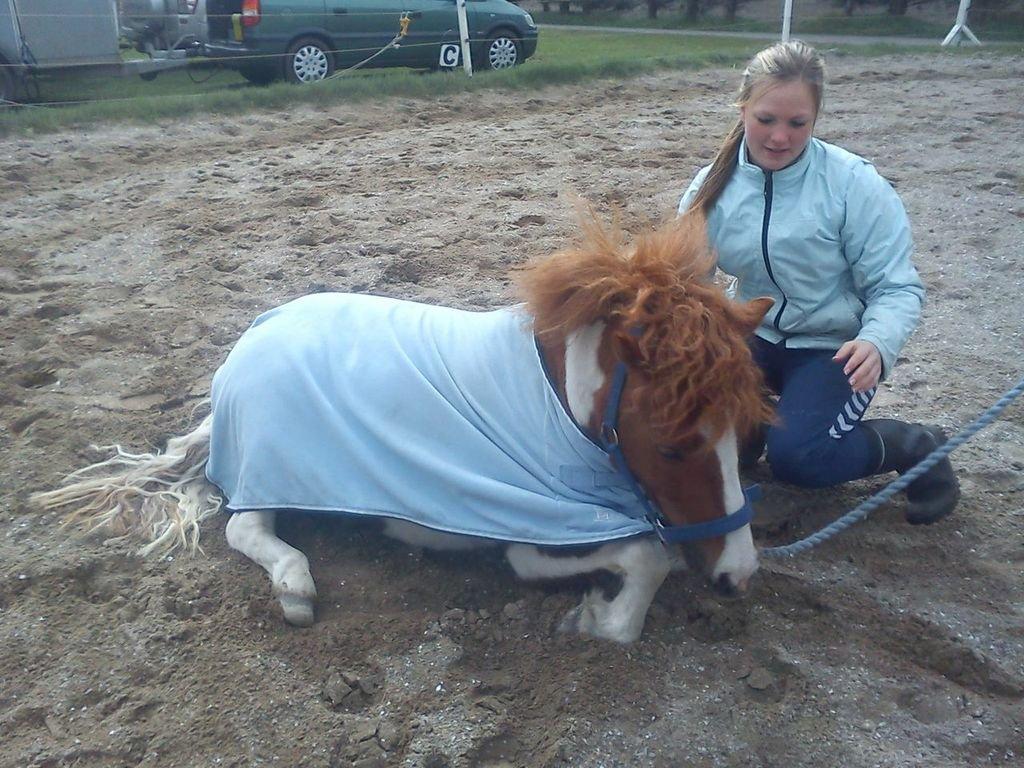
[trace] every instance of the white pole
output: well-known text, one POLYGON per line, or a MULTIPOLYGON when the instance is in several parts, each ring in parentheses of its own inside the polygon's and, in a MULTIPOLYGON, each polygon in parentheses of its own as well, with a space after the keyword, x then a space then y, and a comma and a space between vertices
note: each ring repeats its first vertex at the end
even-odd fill
POLYGON ((783 23, 781 37, 781 42, 788 42, 790 38, 793 0, 784 0, 783 23))
POLYGON ((946 46, 954 43, 958 45, 962 43, 964 38, 975 44, 980 44, 979 40, 969 28, 967 25, 967 19, 968 11, 972 0, 960 0, 955 24, 942 42, 942 46, 946 46))
POLYGON ((467 14, 466 7, 466 0, 457 0, 457 12, 459 27, 463 65, 464 70, 468 76, 472 77, 473 73, 470 51, 467 14))

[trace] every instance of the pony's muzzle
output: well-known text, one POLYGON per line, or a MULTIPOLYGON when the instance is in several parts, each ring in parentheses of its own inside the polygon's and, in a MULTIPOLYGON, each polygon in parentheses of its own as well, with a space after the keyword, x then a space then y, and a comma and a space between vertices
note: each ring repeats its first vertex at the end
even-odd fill
POLYGON ((733 574, 726 572, 720 574, 713 582, 713 586, 715 590, 719 595, 730 598, 738 598, 745 594, 749 585, 749 576, 738 580, 734 580, 733 574))
POLYGON ((717 578, 712 580, 712 586, 716 593, 724 597, 731 597, 738 598, 743 596, 751 585, 751 578, 753 574, 740 575, 731 571, 726 571, 718 574, 717 578))
POLYGON ((734 569, 727 566, 725 570, 719 570, 714 574, 707 565, 708 559, 698 546, 690 545, 683 545, 682 550, 684 559, 690 569, 696 573, 705 573, 712 589, 718 594, 725 597, 738 598, 745 594, 748 589, 751 578, 757 569, 756 559, 753 564, 742 564, 734 569))

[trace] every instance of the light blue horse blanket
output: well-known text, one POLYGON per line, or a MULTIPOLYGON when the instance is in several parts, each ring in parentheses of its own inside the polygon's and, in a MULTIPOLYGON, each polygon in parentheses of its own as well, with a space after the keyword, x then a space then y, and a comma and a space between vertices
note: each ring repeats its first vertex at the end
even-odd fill
POLYGON ((212 380, 213 424, 207 478, 225 493, 229 510, 288 509, 398 518, 449 533, 546 545, 594 543, 652 532, 639 500, 614 469, 608 454, 585 434, 562 405, 548 377, 528 314, 516 306, 482 313, 371 296, 323 293, 304 297, 260 315, 241 338, 212 380))

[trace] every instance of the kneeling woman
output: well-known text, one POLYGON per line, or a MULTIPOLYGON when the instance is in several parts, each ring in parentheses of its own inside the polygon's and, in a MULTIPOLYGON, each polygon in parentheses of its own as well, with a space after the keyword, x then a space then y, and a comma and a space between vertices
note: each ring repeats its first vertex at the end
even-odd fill
MULTIPOLYGON (((888 419, 863 419, 880 379, 890 371, 919 318, 925 290, 911 261, 912 241, 908 219, 898 195, 867 160, 811 136, 824 98, 824 63, 819 53, 802 42, 777 43, 756 55, 745 69, 738 97, 739 118, 712 164, 699 172, 680 201, 679 212, 698 207, 707 215, 709 242, 718 255, 718 268, 735 278, 736 299, 772 296, 776 302, 756 332, 752 349, 770 387, 778 397, 778 423, 768 428, 765 438, 753 441, 748 460, 757 461, 766 437, 768 462, 777 479, 807 487, 823 487, 883 472, 906 471, 947 439, 940 429, 888 419)), ((952 512, 959 498, 959 484, 947 458, 908 486, 907 521, 916 524, 932 523, 952 512)))

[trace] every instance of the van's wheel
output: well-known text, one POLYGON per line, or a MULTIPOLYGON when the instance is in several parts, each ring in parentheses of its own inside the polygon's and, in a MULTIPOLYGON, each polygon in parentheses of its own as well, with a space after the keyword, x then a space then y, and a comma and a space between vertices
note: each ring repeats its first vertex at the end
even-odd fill
POLYGON ((285 76, 288 81, 294 83, 308 83, 321 81, 333 74, 335 68, 333 56, 327 46, 321 39, 313 37, 303 37, 298 39, 289 47, 285 61, 285 76))
POLYGON ((483 68, 496 70, 507 69, 522 63, 523 59, 521 44, 509 29, 498 29, 488 37, 482 63, 483 68))

